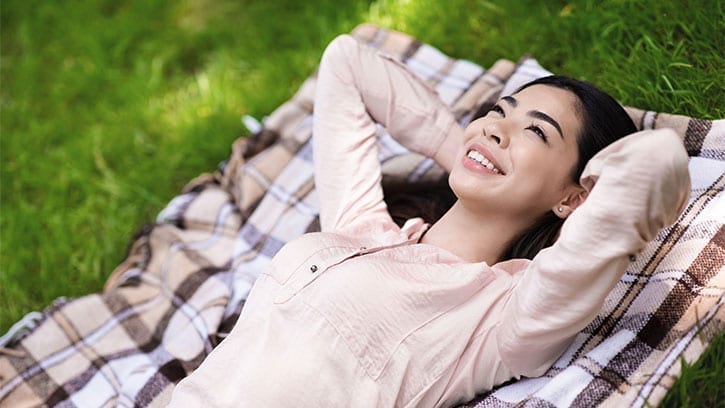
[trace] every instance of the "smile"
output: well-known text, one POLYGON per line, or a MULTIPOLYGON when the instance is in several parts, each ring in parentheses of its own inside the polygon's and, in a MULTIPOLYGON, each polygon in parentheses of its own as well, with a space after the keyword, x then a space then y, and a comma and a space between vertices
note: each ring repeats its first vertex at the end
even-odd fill
POLYGON ((503 174, 503 172, 499 169, 481 153, 475 150, 469 150, 467 154, 468 158, 480 164, 485 167, 489 170, 496 174, 503 174))

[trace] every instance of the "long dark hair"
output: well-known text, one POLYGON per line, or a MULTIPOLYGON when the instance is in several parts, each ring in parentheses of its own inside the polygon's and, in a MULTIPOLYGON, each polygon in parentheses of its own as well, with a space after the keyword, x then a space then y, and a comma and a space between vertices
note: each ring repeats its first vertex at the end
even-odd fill
MULTIPOLYGON (((598 152, 615 141, 636 131, 636 127, 622 106, 613 98, 590 83, 562 76, 547 76, 530 82, 519 88, 516 93, 533 85, 547 85, 566 90, 575 95, 577 100, 577 115, 581 117, 582 128, 577 136, 578 152, 578 160, 571 172, 572 181, 577 182, 589 160, 598 152)), ((455 197, 444 181, 435 181, 424 184, 403 186, 383 186, 389 211, 398 224, 413 216, 419 216, 431 224, 438 220, 455 202, 455 197)), ((504 259, 521 258, 531 259, 541 250, 554 244, 564 221, 551 211, 548 211, 513 241, 504 255, 504 259)), ((487 106, 480 108, 473 119, 484 115, 491 106, 487 106)))

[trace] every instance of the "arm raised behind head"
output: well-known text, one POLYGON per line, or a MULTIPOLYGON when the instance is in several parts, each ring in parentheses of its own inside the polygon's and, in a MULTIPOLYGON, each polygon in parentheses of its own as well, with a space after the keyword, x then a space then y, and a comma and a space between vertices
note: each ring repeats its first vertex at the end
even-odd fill
POLYGON ((321 204, 321 224, 324 231, 363 221, 370 216, 381 216, 385 211, 380 184, 380 168, 374 122, 382 124, 395 139, 409 149, 434 158, 448 171, 451 167, 455 151, 462 141, 463 131, 450 110, 434 91, 413 74, 401 63, 391 57, 360 43, 349 35, 342 35, 332 41, 324 52, 319 70, 314 109, 313 139, 316 182, 321 204))
POLYGON ((582 186, 591 190, 587 199, 565 222, 557 242, 537 255, 517 283, 507 304, 497 334, 498 345, 503 361, 516 375, 535 376, 543 374, 563 352, 577 333, 593 320, 601 308, 606 297, 622 275, 629 263, 629 256, 639 252, 661 229, 670 225, 676 220, 686 204, 690 188, 687 154, 679 137, 670 128, 639 132, 621 139, 604 149, 590 160, 581 178, 582 186))

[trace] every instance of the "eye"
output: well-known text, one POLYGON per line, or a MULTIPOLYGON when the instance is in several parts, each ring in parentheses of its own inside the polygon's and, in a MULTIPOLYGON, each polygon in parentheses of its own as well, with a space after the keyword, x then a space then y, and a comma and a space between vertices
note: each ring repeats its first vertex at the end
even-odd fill
POLYGON ((533 123, 525 129, 529 130, 539 137, 544 143, 548 144, 548 138, 547 136, 541 127, 533 123))

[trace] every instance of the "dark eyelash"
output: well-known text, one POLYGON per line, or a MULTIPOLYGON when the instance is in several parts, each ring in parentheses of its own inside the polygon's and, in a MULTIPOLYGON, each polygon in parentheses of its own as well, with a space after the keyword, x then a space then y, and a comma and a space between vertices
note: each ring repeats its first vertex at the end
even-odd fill
POLYGON ((502 108, 498 105, 494 105, 490 110, 490 111, 495 112, 503 116, 505 116, 505 114, 502 108))
POLYGON ((542 128, 532 123, 532 124, 527 127, 526 129, 530 130, 533 132, 539 137, 546 143, 548 144, 548 138, 542 129, 542 128))

